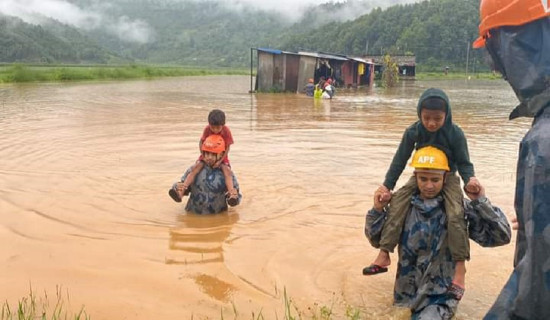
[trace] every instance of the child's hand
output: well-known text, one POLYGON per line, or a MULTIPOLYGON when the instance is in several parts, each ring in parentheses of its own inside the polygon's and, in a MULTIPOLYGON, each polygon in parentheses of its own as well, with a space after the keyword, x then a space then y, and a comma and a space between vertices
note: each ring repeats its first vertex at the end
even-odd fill
POLYGON ((386 204, 390 201, 391 197, 391 193, 389 189, 386 186, 382 185, 377 189, 376 194, 377 194, 379 199, 378 200, 382 203, 386 203, 386 204))
POLYGON ((464 188, 467 193, 474 194, 478 194, 481 190, 482 187, 480 183, 476 177, 471 177, 469 180, 468 184, 464 188))
POLYGON ((213 166, 213 168, 217 168, 220 167, 221 163, 222 163, 223 159, 219 159, 221 160, 216 161, 213 166))
POLYGON ((383 191, 382 191, 379 189, 377 189, 374 194, 374 201, 373 208, 378 211, 382 211, 384 207, 388 204, 389 201, 382 201, 383 197, 383 191))
POLYGON ((479 198, 483 196, 485 196, 485 190, 484 188, 475 177, 474 177, 469 180, 468 186, 467 184, 464 188, 464 192, 465 191, 467 196, 472 200, 478 199, 479 198))

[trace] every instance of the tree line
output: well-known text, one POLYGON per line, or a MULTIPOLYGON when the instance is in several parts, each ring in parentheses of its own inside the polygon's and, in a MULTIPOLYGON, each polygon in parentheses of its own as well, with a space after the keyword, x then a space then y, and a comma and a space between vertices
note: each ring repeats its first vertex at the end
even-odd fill
MULTIPOLYGON (((216 0, 172 2, 150 0, 118 1, 111 9, 111 14, 145 22, 152 35, 151 41, 144 43, 133 42, 99 28, 88 30, 77 29, 49 18, 40 25, 27 23, 18 18, 0 15, 0 62, 87 63, 105 64, 130 62, 138 63, 230 67, 248 67, 250 60, 250 47, 268 47, 291 51, 318 51, 356 56, 390 54, 416 54, 418 66, 426 69, 447 66, 463 69, 468 59, 470 68, 485 67, 483 50, 470 50, 471 42, 476 38, 479 18, 479 0, 431 0, 413 4, 395 5, 385 9, 377 8, 352 20, 342 21, 341 13, 352 6, 357 7, 357 1, 324 4, 312 7, 297 21, 293 22, 280 13, 264 11, 251 7, 234 8, 216 0), (329 17, 341 17, 334 21, 329 17)), ((79 5, 91 4, 91 0, 74 0, 79 5)))

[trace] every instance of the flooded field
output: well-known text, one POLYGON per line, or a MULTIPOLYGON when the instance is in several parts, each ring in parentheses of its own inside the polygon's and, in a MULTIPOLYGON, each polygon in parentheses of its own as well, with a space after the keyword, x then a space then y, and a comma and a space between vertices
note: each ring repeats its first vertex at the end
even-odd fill
MULTIPOLYGON (((454 121, 465 130, 477 176, 485 186, 489 198, 512 218, 516 161, 519 142, 531 123, 527 120, 507 121, 508 115, 518 100, 504 81, 408 81, 389 91, 378 88, 349 91, 340 90, 332 101, 316 101, 299 94, 248 94, 250 79, 244 76, 192 77, 142 81, 94 83, 0 85, 0 298, 13 304, 32 290, 54 294, 57 285, 69 292, 71 308, 78 310, 83 304, 93 319, 251 319, 260 314, 266 319, 284 319, 286 302, 290 302, 292 314, 307 318, 331 307, 334 319, 346 319, 346 311, 360 311, 362 319, 408 319, 407 311, 391 307, 395 269, 375 277, 363 277, 360 270, 373 259, 377 251, 370 247, 363 234, 364 213, 372 206, 372 194, 383 179, 405 128, 416 120, 416 102, 423 89, 437 86, 447 91, 452 103, 454 121), (172 202, 166 191, 199 156, 198 141, 212 108, 224 109, 236 143, 231 148, 231 163, 243 191, 243 204, 219 215, 203 216, 184 213, 184 204, 172 202)), ((511 272, 515 241, 509 246, 486 250, 472 243, 472 260, 467 263, 467 291, 459 307, 458 319, 480 319, 490 307, 511 272)), ((402 185, 412 172, 408 167, 397 184, 402 185)))

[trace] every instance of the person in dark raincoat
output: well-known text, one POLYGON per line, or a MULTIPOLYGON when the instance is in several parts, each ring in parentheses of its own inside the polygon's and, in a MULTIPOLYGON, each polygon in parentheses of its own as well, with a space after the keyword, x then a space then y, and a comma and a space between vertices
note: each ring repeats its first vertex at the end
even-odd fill
MULTIPOLYGON (((227 197, 227 188, 223 171, 220 167, 213 168, 214 163, 223 157, 225 151, 224 139, 219 135, 210 135, 205 141, 201 147, 204 158, 203 161, 205 165, 197 175, 193 182, 188 188, 188 192, 189 198, 186 205, 185 210, 199 214, 213 214, 228 210, 227 197)), ((183 175, 180 182, 175 183, 169 192, 170 196, 174 198, 172 194, 176 194, 178 187, 183 194, 183 182, 193 169, 192 165, 183 175)), ((238 193, 238 199, 237 206, 242 198, 238 182, 234 174, 232 172, 233 184, 238 193)))
POLYGON ((473 45, 477 48, 485 47, 491 56, 495 70, 501 73, 511 86, 520 102, 510 115, 510 120, 521 116, 534 118, 531 129, 527 132, 520 144, 517 168, 515 203, 518 227, 514 265, 514 270, 494 304, 483 319, 550 319, 550 2, 546 0, 482 0, 480 5, 481 23, 479 28, 480 36, 473 45))
MULTIPOLYGON (((453 287, 452 282, 456 261, 453 260, 449 247, 447 217, 443 203, 442 189, 450 169, 445 152, 430 145, 416 151, 410 165, 414 167, 418 189, 412 197, 410 209, 404 213, 406 217, 398 249, 398 264, 394 292, 394 305, 411 308, 412 318, 428 320, 443 319, 452 319, 463 293, 459 287, 453 287)), ((487 247, 501 246, 510 242, 511 230, 505 215, 498 207, 493 206, 485 196, 484 188, 480 185, 479 193, 466 193, 471 200, 463 199, 463 205, 468 226, 469 237, 481 245, 487 247)), ((380 197, 382 190, 376 190, 374 197, 374 206, 366 215, 365 234, 374 247, 378 244, 386 218, 388 201, 380 197)))

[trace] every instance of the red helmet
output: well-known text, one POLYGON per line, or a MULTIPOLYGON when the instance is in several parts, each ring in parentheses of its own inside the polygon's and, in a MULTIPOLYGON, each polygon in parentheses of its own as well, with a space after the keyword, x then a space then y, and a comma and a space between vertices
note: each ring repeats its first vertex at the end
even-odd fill
POLYGON ((550 15, 550 0, 481 0, 480 5, 480 18, 481 22, 479 26, 479 33, 480 37, 473 43, 473 48, 480 48, 485 46, 485 39, 490 36, 489 31, 491 29, 504 26, 519 26, 550 15))
POLYGON ((209 135, 205 140, 202 145, 201 150, 204 151, 219 154, 225 151, 225 143, 221 135, 209 135))

